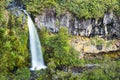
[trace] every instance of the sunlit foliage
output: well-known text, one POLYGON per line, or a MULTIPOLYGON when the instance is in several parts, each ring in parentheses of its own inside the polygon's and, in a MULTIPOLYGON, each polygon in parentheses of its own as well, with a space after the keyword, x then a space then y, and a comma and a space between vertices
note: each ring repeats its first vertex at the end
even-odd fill
MULTIPOLYGON (((65 28, 61 28, 59 32, 55 34, 51 34, 50 32, 45 29, 41 31, 38 30, 42 46, 42 49, 44 57, 45 63, 48 67, 47 69, 36 72, 36 77, 32 78, 31 79, 30 73, 31 75, 29 68, 31 64, 30 63, 29 45, 28 42, 29 41, 28 36, 28 31, 26 23, 22 29, 21 24, 21 15, 19 18, 13 15, 6 9, 8 4, 11 0, 0 0, 0 80, 31 80, 29 79, 38 80, 119 80, 120 78, 120 62, 118 58, 118 60, 106 59, 108 58, 101 59, 85 60, 83 59, 81 60, 78 58, 81 53, 74 50, 75 49, 68 44, 70 38, 65 28), (84 64, 90 64, 92 63, 96 63, 102 65, 100 66, 102 67, 83 71, 83 73, 73 74, 69 69, 73 67, 78 66, 76 67, 84 66, 84 64), (59 69, 66 66, 67 70, 66 72, 59 69)), ((68 11, 75 15, 79 18, 98 18, 103 16, 105 11, 109 12, 113 11, 115 15, 119 16, 120 14, 120 0, 22 0, 19 2, 25 5, 26 5, 26 10, 34 16, 38 15, 47 8, 51 8, 55 9, 57 15, 62 14, 63 11, 66 12, 68 11)), ((104 42, 97 40, 97 45, 99 45, 104 42)))

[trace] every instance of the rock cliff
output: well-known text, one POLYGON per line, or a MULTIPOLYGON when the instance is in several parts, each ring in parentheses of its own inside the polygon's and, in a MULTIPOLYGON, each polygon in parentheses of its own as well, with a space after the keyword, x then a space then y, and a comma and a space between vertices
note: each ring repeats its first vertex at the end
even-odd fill
MULTIPOLYGON (((93 53, 106 52, 119 50, 120 46, 120 42, 119 41, 115 41, 112 39, 119 39, 120 37, 120 17, 115 16, 113 13, 114 12, 105 12, 103 17, 99 18, 92 18, 88 19, 82 18, 80 19, 73 14, 67 11, 63 13, 61 11, 61 13, 59 16, 56 12, 54 8, 49 8, 47 9, 46 9, 40 14, 35 17, 34 18, 35 23, 40 30, 42 30, 42 28, 45 28, 49 30, 50 32, 55 33, 59 32, 59 29, 62 27, 64 27, 68 29, 68 34, 76 36, 78 36, 87 37, 83 39, 79 38, 81 37, 74 38, 71 40, 70 45, 71 45, 78 51, 82 51, 84 48, 84 52, 87 53, 93 53), (112 40, 113 41, 106 41, 108 40, 112 40), (95 38, 93 37, 98 36, 95 38), (97 38, 100 37, 102 38, 97 38), (105 40, 106 38, 107 40, 105 40), (94 38, 91 38, 92 37, 94 38)), ((18 17, 23 13, 24 5, 19 5, 14 1, 9 4, 8 9, 9 10, 15 15, 18 17)), ((24 24, 26 19, 24 14, 24 16, 22 18, 22 27, 24 24)))
POLYGON ((120 19, 117 17, 111 12, 105 12, 104 16, 102 18, 96 19, 95 18, 87 19, 82 18, 80 19, 78 18, 74 15, 68 12, 62 14, 62 11, 61 13, 58 17, 58 14, 57 16, 55 10, 53 9, 47 9, 40 15, 39 15, 35 18, 35 22, 40 29, 42 29, 42 27, 44 27, 48 29, 49 30, 54 33, 60 31, 58 30, 62 27, 64 27, 68 28, 68 33, 74 35, 79 36, 92 37, 98 35, 100 37, 109 39, 113 39, 120 38, 120 19))
POLYGON ((120 49, 120 47, 116 46, 120 44, 119 41, 113 39, 119 39, 120 37, 120 18, 116 17, 113 13, 114 12, 105 12, 104 16, 102 18, 94 19, 96 18, 86 19, 82 18, 80 19, 75 16, 75 15, 68 12, 62 14, 62 11, 61 14, 59 16, 57 15, 54 9, 46 9, 43 13, 37 16, 36 15, 35 22, 38 28, 42 29, 44 27, 50 31, 50 32, 54 33, 58 32, 61 27, 64 27, 68 29, 68 34, 70 34, 78 37, 75 38, 75 37, 71 40, 70 41, 70 45, 74 47, 77 51, 81 51, 84 50, 84 53, 99 53, 103 52, 116 51, 120 49))

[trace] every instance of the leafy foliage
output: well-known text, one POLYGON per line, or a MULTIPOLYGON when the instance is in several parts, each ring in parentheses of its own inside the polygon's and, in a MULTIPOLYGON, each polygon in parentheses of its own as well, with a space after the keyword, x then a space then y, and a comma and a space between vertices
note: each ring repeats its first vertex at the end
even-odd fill
MULTIPOLYGON (((82 80, 89 80, 87 79, 96 80, 116 80, 120 79, 120 61, 106 60, 106 58, 103 60, 83 60, 79 60, 78 57, 78 53, 80 52, 75 51, 68 43, 68 42, 70 38, 67 33, 67 31, 65 28, 61 28, 58 34, 52 34, 45 29, 41 31, 40 32, 40 38, 44 55, 45 63, 47 64, 48 68, 45 70, 38 71, 36 75, 37 77, 33 80, 77 80, 81 79, 82 80), (79 67, 89 63, 96 63, 101 65, 103 67, 87 70, 86 70, 82 73, 75 74, 68 70, 71 68, 76 66, 79 67), (62 66, 67 68, 66 72, 61 70, 62 66)), ((31 79, 29 68, 30 64, 29 58, 30 59, 28 43, 28 32, 26 24, 24 25, 24 29, 21 28, 21 15, 18 19, 10 13, 5 9, 7 5, 11 0, 0 0, 0 51, 0 79, 3 80, 27 80, 31 79)), ((33 14, 34 16, 39 14, 47 8, 55 8, 55 10, 57 14, 62 14, 61 12, 65 11, 69 11, 76 15, 77 17, 82 18, 98 18, 102 16, 103 16, 104 12, 107 11, 114 11, 115 14, 119 16, 120 8, 120 0, 20 0, 27 6, 27 10, 33 14)), ((103 43, 101 40, 95 40, 97 41, 96 45, 103 43)))
POLYGON ((74 49, 70 48, 69 44, 68 43, 69 38, 67 32, 65 28, 62 28, 59 32, 58 34, 54 35, 49 37, 47 33, 48 32, 43 32, 43 29, 41 33, 40 33, 41 35, 39 36, 43 37, 41 39, 42 44, 44 49, 42 49, 46 51, 44 51, 45 57, 45 59, 47 63, 49 62, 53 63, 58 66, 67 65, 72 65, 74 64, 75 60, 75 58, 73 57, 77 56, 77 53, 74 49), (45 35, 44 36, 44 37, 41 36, 45 35), (72 63, 73 61, 73 64, 72 63))
MULTIPOLYGON (((0 69, 2 72, 0 73, 1 79, 3 78, 3 80, 14 79, 15 79, 16 74, 15 76, 16 71, 20 68, 27 67, 30 65, 29 62, 29 53, 27 45, 28 45, 28 32, 27 28, 22 29, 20 25, 21 25, 21 21, 20 23, 21 18, 17 18, 9 13, 9 12, 5 10, 5 7, 7 6, 4 5, 1 10, 0 19, 1 20, 0 23, 0 48, 1 46, 0 51, 0 58, 1 56, 0 63, 1 61, 0 69)), ((0 2, 0 4, 3 4, 1 3, 4 1, 0 2)), ((25 24, 24 26, 26 26, 25 24)))
POLYGON ((113 11, 116 15, 120 15, 119 14, 118 12, 120 11, 119 4, 120 6, 119 1, 120 0, 47 0, 43 1, 43 0, 38 1, 40 0, 29 1, 29 2, 26 0, 22 2, 25 3, 26 3, 27 7, 27 10, 32 11, 30 12, 41 14, 38 12, 43 11, 44 11, 45 8, 55 8, 56 11, 58 15, 59 14, 61 13, 62 15, 61 10, 63 13, 63 10, 69 11, 75 14, 77 17, 82 18, 98 18, 103 16, 104 12, 109 11, 113 11), (32 3, 32 8, 31 6, 32 3))

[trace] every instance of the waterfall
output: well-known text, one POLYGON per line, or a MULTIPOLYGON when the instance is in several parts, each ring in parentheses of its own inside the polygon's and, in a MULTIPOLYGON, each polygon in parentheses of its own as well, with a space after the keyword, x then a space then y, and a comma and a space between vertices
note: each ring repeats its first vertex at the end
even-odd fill
POLYGON ((30 47, 31 54, 32 60, 32 65, 31 70, 38 70, 46 68, 46 66, 45 66, 42 54, 41 46, 37 32, 37 31, 31 18, 27 12, 25 11, 24 11, 26 15, 27 13, 28 19, 28 23, 29 33, 30 47))

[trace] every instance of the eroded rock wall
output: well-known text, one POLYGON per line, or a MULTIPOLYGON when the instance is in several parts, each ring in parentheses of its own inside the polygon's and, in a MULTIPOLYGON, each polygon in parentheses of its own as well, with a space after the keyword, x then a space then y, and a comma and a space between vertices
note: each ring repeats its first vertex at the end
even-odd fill
POLYGON ((55 10, 53 9, 47 9, 40 15, 38 15, 35 19, 35 23, 36 21, 37 27, 39 27, 41 30, 43 26, 44 27, 48 29, 49 30, 54 33, 60 31, 58 30, 62 27, 64 27, 68 28, 68 33, 73 35, 80 36, 90 37, 98 35, 100 37, 111 39, 118 38, 120 38, 120 19, 115 16, 112 12, 110 13, 107 12, 105 13, 103 18, 95 19, 96 18, 88 19, 79 19, 75 16, 72 14, 68 12, 64 13, 66 14, 62 14, 58 16, 57 17, 55 10))

